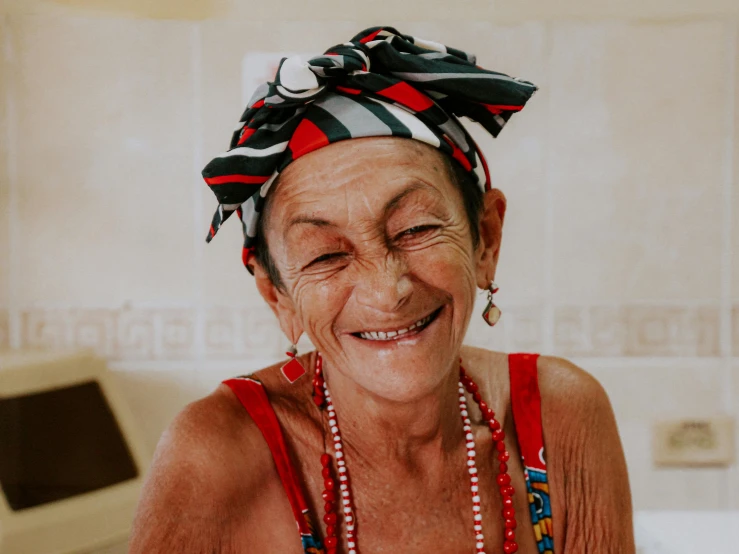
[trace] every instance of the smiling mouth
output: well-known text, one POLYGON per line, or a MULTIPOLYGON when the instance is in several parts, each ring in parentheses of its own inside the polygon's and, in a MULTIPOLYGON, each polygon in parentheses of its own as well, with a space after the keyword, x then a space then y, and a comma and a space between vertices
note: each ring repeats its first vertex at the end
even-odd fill
POLYGON ((417 334, 422 331, 436 319, 443 308, 443 306, 406 328, 384 331, 374 331, 350 333, 354 336, 365 340, 380 341, 398 340, 398 339, 417 334))

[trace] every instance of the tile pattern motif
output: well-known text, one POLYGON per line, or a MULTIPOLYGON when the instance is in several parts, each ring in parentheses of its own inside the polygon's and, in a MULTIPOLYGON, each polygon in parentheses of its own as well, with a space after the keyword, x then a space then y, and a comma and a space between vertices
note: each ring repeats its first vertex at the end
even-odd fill
MULTIPOLYGON (((204 324, 198 333, 198 310, 178 308, 146 309, 70 309, 26 310, 21 315, 21 342, 24 347, 58 348, 81 347, 91 348, 99 354, 114 360, 184 360, 195 359, 197 355, 195 345, 201 341, 205 346, 206 357, 216 359, 262 358, 276 356, 283 348, 282 335, 271 312, 266 308, 230 309, 214 308, 206 311, 203 318, 204 324)), ((7 326, 0 323, 0 341, 8 334, 3 332, 7 326)))
MULTIPOLYGON (((249 308, 214 307, 205 310, 200 327, 198 311, 194 308, 128 309, 46 309, 26 310, 21 315, 21 342, 26 347, 88 347, 107 357, 124 360, 193 359, 196 355, 195 343, 203 342, 207 359, 262 358, 281 354, 287 342, 268 306, 257 306, 249 308)), ((559 356, 596 357, 719 357, 719 309, 715 306, 684 307, 659 305, 557 307, 554 314, 554 352, 559 356)), ((492 329, 474 315, 465 338, 467 344, 496 350, 540 352, 545 351, 544 332, 546 324, 543 308, 527 305, 503 306, 501 322, 492 329)), ((0 347, 8 342, 9 315, 0 311, 0 347)), ((739 352, 739 305, 733 311, 734 351, 739 352)), ((312 348, 310 341, 304 335, 298 345, 300 352, 312 348)))
POLYGON ((622 305, 618 306, 594 306, 582 307, 560 306, 555 311, 555 351, 563 355, 580 356, 633 356, 638 357, 661 356, 714 357, 720 355, 719 340, 719 308, 715 306, 684 307, 665 305, 622 305))

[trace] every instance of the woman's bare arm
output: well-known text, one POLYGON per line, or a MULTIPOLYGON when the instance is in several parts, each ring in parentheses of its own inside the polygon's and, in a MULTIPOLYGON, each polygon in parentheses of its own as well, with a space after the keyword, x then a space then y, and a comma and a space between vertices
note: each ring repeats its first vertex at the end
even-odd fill
POLYGON ((243 415, 235 412, 220 392, 214 394, 189 406, 177 416, 160 440, 137 510, 129 546, 129 554, 201 554, 246 552, 240 527, 260 479, 258 459, 260 448, 251 448, 236 424, 243 415))
POLYGON ((539 368, 545 436, 552 492, 555 527, 563 536, 555 538, 566 554, 634 554, 633 515, 627 468, 614 414, 605 390, 593 377, 569 361, 560 358, 542 357, 539 368))

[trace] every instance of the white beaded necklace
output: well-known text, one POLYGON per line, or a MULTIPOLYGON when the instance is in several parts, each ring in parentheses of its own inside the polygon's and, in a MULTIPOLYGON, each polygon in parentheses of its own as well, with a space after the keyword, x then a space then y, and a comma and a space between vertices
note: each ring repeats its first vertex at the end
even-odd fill
MULTIPOLYGON (((357 554, 355 527, 356 520, 353 511, 348 472, 344 458, 343 447, 336 414, 327 385, 324 380, 323 386, 334 450, 338 468, 339 478, 339 485, 347 534, 348 554, 357 554)), ((467 408, 467 402, 463 383, 458 381, 459 404, 466 441, 467 455, 467 463, 472 495, 474 527, 476 543, 476 553, 485 554, 484 547, 484 536, 482 532, 482 519, 477 470, 475 459, 476 455, 474 438, 467 408)))

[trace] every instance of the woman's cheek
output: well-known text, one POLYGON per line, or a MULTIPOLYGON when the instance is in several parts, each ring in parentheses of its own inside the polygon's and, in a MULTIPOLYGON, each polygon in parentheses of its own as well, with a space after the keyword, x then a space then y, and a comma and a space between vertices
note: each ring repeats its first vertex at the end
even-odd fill
POLYGON ((342 287, 333 280, 323 280, 319 281, 305 281, 298 290, 295 297, 299 307, 300 315, 305 327, 312 329, 317 333, 322 333, 321 329, 330 328, 343 307, 345 294, 342 287))
POLYGON ((452 241, 407 253, 408 266, 412 273, 428 283, 436 287, 449 292, 465 284, 468 280, 474 283, 472 262, 469 252, 452 241))

